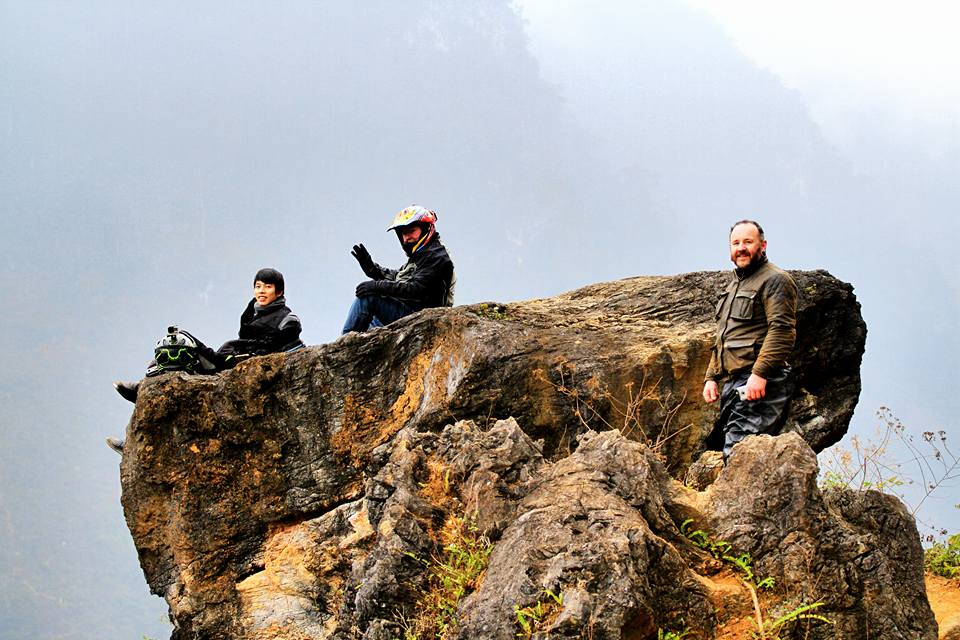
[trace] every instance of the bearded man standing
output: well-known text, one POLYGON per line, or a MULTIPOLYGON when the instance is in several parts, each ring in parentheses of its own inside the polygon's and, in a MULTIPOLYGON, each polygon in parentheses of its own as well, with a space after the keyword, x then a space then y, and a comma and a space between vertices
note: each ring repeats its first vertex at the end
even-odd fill
POLYGON ((791 276, 768 261, 763 230, 756 221, 742 220, 732 225, 729 236, 731 261, 735 264, 734 277, 721 296, 716 308, 717 334, 703 389, 703 398, 708 404, 720 399, 720 416, 707 442, 708 448, 722 451, 725 460, 735 445, 749 435, 779 432, 793 388, 789 359, 796 339, 797 288, 791 276))

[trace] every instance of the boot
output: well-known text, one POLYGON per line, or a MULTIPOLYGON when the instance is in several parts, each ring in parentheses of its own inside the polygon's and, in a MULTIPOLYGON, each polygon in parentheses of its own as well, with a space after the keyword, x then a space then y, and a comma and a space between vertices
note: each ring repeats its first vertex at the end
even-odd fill
POLYGON ((109 447, 117 453, 122 455, 125 443, 125 440, 122 438, 106 437, 106 442, 109 447))
POLYGON ((135 403, 137 398, 139 382, 133 382, 117 381, 113 383, 116 391, 124 398, 131 402, 135 403))

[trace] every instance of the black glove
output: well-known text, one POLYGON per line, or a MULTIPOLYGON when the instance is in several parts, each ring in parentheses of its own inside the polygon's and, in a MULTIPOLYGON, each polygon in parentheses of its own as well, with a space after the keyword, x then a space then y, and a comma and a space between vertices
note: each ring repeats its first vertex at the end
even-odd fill
POLYGON ((351 254, 358 262, 364 273, 369 277, 375 280, 381 279, 382 275, 372 259, 368 251, 363 244, 353 245, 351 254))
POLYGON ((360 297, 370 296, 378 294, 382 288, 379 281, 370 280, 362 282, 356 287, 355 295, 359 298, 360 297))

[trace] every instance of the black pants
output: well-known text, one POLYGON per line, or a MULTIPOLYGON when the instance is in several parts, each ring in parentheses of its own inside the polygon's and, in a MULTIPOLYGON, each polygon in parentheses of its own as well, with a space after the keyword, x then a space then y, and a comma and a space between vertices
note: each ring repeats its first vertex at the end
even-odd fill
POLYGON ((736 389, 746 384, 751 372, 747 371, 738 373, 725 381, 720 398, 720 416, 707 441, 707 449, 723 451, 724 458, 728 457, 734 445, 750 435, 779 433, 786 415, 786 409, 794 391, 794 384, 790 368, 785 368, 776 374, 768 377, 764 397, 754 401, 741 400, 736 389))

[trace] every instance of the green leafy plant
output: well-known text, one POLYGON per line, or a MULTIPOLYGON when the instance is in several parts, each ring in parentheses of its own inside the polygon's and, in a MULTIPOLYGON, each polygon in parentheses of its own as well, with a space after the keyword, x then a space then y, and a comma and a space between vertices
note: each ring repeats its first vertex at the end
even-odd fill
POLYGON ((688 637, 692 632, 688 629, 679 632, 668 630, 658 629, 657 640, 682 640, 688 637))
POLYGON ((539 601, 534 605, 521 608, 519 605, 514 605, 516 621, 522 630, 516 634, 519 637, 530 638, 538 626, 544 615, 543 603, 539 601))
POLYGON ((501 304, 481 303, 477 308, 476 312, 478 316, 495 320, 505 320, 508 318, 507 307, 501 304))
POLYGON ((448 637, 457 625, 457 607, 462 599, 478 588, 487 565, 493 546, 489 539, 479 534, 476 525, 464 518, 450 516, 441 531, 442 553, 428 560, 409 552, 405 554, 425 567, 428 573, 427 587, 421 591, 417 604, 415 617, 409 621, 399 614, 397 621, 404 632, 404 640, 418 640, 422 638, 434 638, 438 640, 448 637))
POLYGON ((770 577, 759 579, 753 571, 751 555, 746 552, 735 555, 732 551, 732 545, 725 541, 716 539, 708 533, 700 529, 694 529, 692 519, 686 519, 681 523, 680 530, 694 545, 727 564, 738 573, 741 581, 750 593, 755 613, 753 638, 760 640, 780 640, 782 630, 800 621, 815 621, 832 624, 831 620, 813 611, 822 606, 823 602, 804 603, 787 613, 772 619, 765 619, 758 597, 758 591, 772 590, 775 581, 770 577))
POLYGON ((952 535, 943 543, 939 542, 935 543, 925 552, 924 565, 926 570, 936 575, 948 578, 960 578, 960 532, 952 535))
MULTIPOLYGON (((752 558, 749 553, 743 553, 737 556, 725 555, 721 558, 740 572, 743 580, 749 583, 759 587, 756 582, 756 577, 753 572, 752 567, 752 558)), ((767 583, 767 578, 763 582, 767 583)), ((772 585, 772 581, 768 584, 772 585)))
POLYGON ((562 608, 563 602, 562 592, 557 594, 548 588, 542 592, 549 597, 548 601, 538 600, 535 604, 523 607, 515 604, 514 608, 516 623, 520 630, 516 633, 517 637, 528 639, 535 633, 541 630, 556 612, 562 608))
POLYGON ((693 519, 687 519, 682 522, 680 528, 682 534, 689 539, 697 547, 707 552, 716 559, 722 560, 731 552, 732 547, 728 542, 721 540, 716 540, 705 531, 698 529, 693 529, 693 519))
POLYGON ((752 633, 752 637, 757 640, 782 640, 782 633, 801 621, 815 621, 828 624, 834 623, 824 616, 812 612, 823 605, 823 602, 815 602, 811 604, 803 604, 788 612, 772 620, 763 620, 758 603, 754 593, 755 613, 757 618, 754 622, 755 629, 752 633))
POLYGON ((709 553, 716 559, 723 561, 740 574, 741 580, 749 586, 757 590, 771 589, 775 584, 772 578, 757 579, 752 567, 752 556, 748 553, 734 554, 730 542, 715 539, 703 530, 693 528, 693 519, 686 519, 681 524, 680 529, 682 534, 690 540, 697 547, 709 553))

